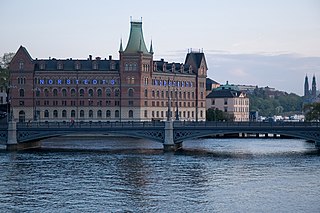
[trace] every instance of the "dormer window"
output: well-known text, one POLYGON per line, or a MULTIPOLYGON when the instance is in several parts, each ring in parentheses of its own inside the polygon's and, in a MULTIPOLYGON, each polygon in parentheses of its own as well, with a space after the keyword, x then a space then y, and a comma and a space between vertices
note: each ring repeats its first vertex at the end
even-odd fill
POLYGON ((153 70, 156 71, 157 71, 157 63, 154 63, 154 65, 153 70))
POLYGON ((115 70, 115 63, 113 62, 111 62, 111 70, 115 70))
POLYGON ((190 64, 189 69, 189 73, 192 73, 192 66, 190 64))
POLYGON ((42 63, 40 65, 40 70, 44 70, 45 69, 45 65, 46 64, 42 63))
POLYGON ((166 64, 163 64, 163 72, 167 71, 166 70, 166 64))
POLYGON ((173 64, 172 67, 172 72, 176 71, 175 70, 175 64, 173 64))
POLYGON ((182 63, 180 70, 181 73, 183 73, 184 69, 184 65, 182 63))
POLYGON ((96 70, 98 69, 98 64, 99 63, 95 62, 93 64, 93 69, 96 70))
POLYGON ((80 70, 81 66, 79 62, 76 62, 75 67, 76 70, 80 70))
POLYGON ((62 62, 58 62, 57 67, 58 70, 62 70, 63 68, 63 63, 62 62))

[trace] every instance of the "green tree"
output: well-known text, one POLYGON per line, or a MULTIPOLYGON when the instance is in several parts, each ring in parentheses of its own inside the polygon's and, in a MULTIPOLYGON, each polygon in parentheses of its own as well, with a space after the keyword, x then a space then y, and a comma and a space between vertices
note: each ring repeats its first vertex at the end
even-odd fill
POLYGON ((305 114, 305 117, 306 121, 319 121, 320 119, 320 103, 310 103, 312 104, 308 104, 304 105, 303 110, 305 114))
POLYGON ((206 120, 209 121, 232 121, 234 120, 234 116, 227 113, 223 111, 216 108, 211 108, 206 111, 206 120))

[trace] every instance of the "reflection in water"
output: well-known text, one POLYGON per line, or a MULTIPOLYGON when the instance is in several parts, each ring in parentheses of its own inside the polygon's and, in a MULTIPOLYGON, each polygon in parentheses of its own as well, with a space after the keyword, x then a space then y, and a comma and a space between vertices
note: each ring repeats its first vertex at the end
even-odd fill
POLYGON ((319 212, 320 208, 318 202, 320 187, 318 183, 320 160, 320 155, 313 144, 306 143, 302 140, 244 139, 205 139, 184 142, 184 149, 175 153, 163 153, 161 144, 139 139, 126 138, 96 139, 85 138, 81 140, 51 140, 43 143, 43 149, 38 150, 12 153, 0 152, 0 212, 130 212, 313 212, 319 212))

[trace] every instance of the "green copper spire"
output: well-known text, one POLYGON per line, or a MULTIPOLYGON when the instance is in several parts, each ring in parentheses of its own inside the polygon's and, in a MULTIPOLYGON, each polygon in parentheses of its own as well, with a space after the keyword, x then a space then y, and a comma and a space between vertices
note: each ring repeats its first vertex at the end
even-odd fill
POLYGON ((143 35, 142 28, 142 22, 136 21, 131 21, 131 27, 129 39, 127 46, 124 52, 127 53, 134 53, 141 52, 145 54, 150 54, 147 49, 146 46, 143 35))

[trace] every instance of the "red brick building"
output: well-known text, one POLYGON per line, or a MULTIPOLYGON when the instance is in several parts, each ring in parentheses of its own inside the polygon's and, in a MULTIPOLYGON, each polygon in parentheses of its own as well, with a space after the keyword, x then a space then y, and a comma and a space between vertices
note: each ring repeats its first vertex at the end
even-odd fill
POLYGON ((121 42, 119 52, 119 60, 114 60, 111 56, 103 59, 90 56, 86 59, 33 59, 25 47, 20 46, 9 67, 10 71, 10 89, 11 111, 15 120, 24 121, 68 121, 72 120, 81 121, 140 121, 163 120, 167 119, 168 105, 170 99, 173 120, 178 110, 179 120, 205 120, 206 102, 206 80, 207 66, 204 53, 200 52, 188 52, 184 63, 168 63, 162 59, 157 61, 153 59, 153 50, 152 42, 148 51, 146 47, 142 30, 142 22, 133 21, 127 46, 124 50, 121 42))

